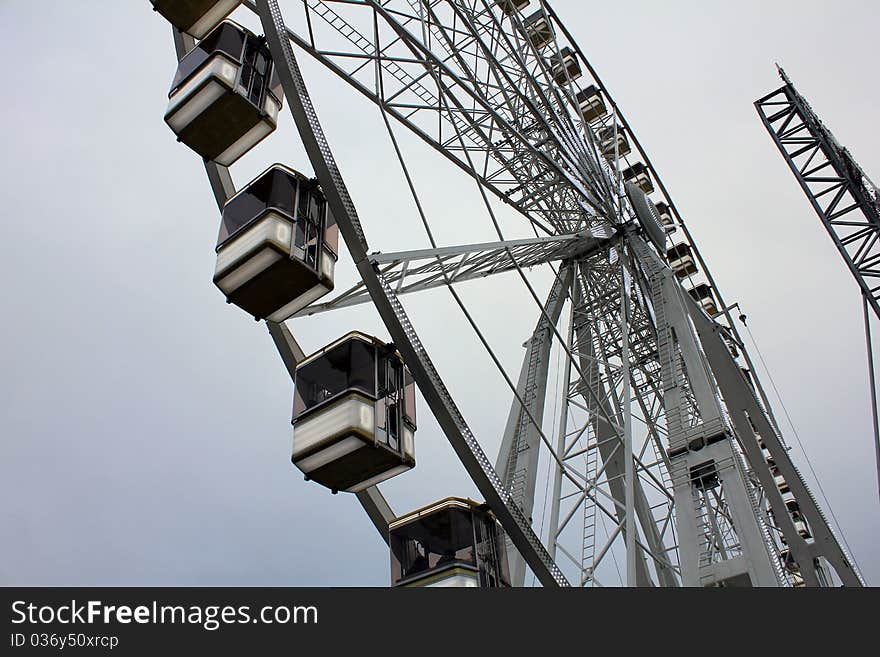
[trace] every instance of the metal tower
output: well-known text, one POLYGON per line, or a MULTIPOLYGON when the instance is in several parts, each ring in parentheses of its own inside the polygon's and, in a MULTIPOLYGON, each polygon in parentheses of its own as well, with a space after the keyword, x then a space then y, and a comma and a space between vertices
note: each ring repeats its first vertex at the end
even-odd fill
MULTIPOLYGON (((506 533, 513 585, 527 585, 529 571, 544 585, 719 586, 862 585, 861 579, 787 452, 762 388, 722 296, 668 191, 604 84, 549 3, 520 0, 304 0, 282 12, 278 0, 240 3, 258 14, 295 123, 361 282, 294 314, 291 326, 311 315, 372 302, 444 434, 506 533), (367 244, 368 227, 379 218, 360 217, 340 173, 301 74, 293 48, 310 55, 379 108, 430 246, 382 254, 367 244), (512 401, 495 465, 470 427, 400 300, 404 295, 445 286, 511 390, 512 401), (484 207, 475 209, 498 233, 495 242, 446 246, 437 243, 407 160, 394 132, 395 124, 408 129, 476 182, 484 207), (535 306, 519 376, 508 374, 457 290, 505 272, 528 292, 535 306), (515 210, 534 236, 507 238, 495 214, 498 199, 515 210), (536 503, 541 463, 551 466, 543 511, 536 503), (542 295, 531 269, 553 273, 553 285, 542 295), (560 361, 558 389, 549 383, 553 353, 560 361)), ((357 495, 384 539, 395 513, 376 486, 357 495)), ((304 355, 286 324, 269 322, 269 330, 290 372, 304 355)), ((205 165, 219 205, 235 193, 228 170, 209 161, 205 165)), ((192 44, 176 32, 179 57, 192 44)))
POLYGON ((799 94, 782 68, 779 73, 785 83, 783 87, 756 102, 755 106, 764 124, 856 280, 865 299, 876 315, 880 316, 880 192, 845 147, 841 146, 804 98, 799 94))
POLYGON ((880 427, 878 423, 875 375, 870 323, 869 308, 880 318, 880 201, 880 191, 854 159, 848 150, 839 143, 803 97, 798 92, 782 68, 778 67, 784 86, 754 103, 762 121, 857 282, 863 299, 875 445, 877 457, 878 479, 880 483, 880 427))

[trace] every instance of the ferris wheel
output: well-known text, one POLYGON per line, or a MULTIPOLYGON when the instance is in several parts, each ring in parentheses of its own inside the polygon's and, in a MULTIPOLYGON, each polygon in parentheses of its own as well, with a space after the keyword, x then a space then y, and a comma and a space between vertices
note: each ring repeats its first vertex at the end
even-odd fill
POLYGON ((165 119, 180 141, 201 155, 222 216, 215 283, 229 302, 266 323, 295 382, 293 463, 310 479, 333 490, 354 492, 391 550, 394 585, 527 585, 530 574, 544 586, 806 586, 863 584, 859 573, 791 459, 729 307, 659 175, 596 71, 549 3, 539 0, 308 0, 283 4, 275 0, 152 0, 155 9, 172 23, 179 63, 165 119), (342 80, 339 94, 357 92, 376 104, 429 246, 381 251, 368 241, 375 218, 360 219, 321 126, 297 60, 298 52, 314 58, 342 80), (444 287, 504 382, 511 401, 498 455, 487 455, 400 298, 444 287), (415 394, 421 395, 485 502, 449 498, 410 513, 393 511, 378 484, 416 466, 415 394), (495 232, 492 241, 440 243, 395 130, 403 127, 472 180, 481 200, 472 214, 495 232), (525 352, 518 374, 506 371, 494 345, 459 291, 502 274, 528 298, 525 352), (274 164, 241 189, 235 188, 228 168, 274 131, 288 106, 316 177, 274 164), (390 343, 354 330, 307 356, 293 336, 298 321, 372 303, 391 337, 390 343), (335 266, 343 256, 354 261, 360 280, 346 290, 335 289, 335 266), (251 11, 261 21, 262 37, 234 22, 235 13, 251 11), (512 237, 500 215, 499 204, 526 229, 512 237), (558 384, 549 380, 555 353, 558 384))

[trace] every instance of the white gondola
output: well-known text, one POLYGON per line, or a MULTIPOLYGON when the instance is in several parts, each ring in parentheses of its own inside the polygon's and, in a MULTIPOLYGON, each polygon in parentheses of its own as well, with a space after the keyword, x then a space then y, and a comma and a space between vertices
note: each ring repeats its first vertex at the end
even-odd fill
POLYGON ((576 100, 585 120, 589 123, 608 115, 608 108, 595 85, 591 85, 577 93, 576 100))
POLYGON ((487 505, 460 498, 448 498, 398 518, 389 525, 389 541, 391 552, 391 582, 393 587, 505 587, 510 586, 504 536, 498 521, 487 505))
POLYGON ((768 457, 766 460, 770 470, 771 474, 774 478, 774 482, 781 494, 786 494, 790 492, 790 489, 788 485, 772 457, 768 457))
POLYGON ((292 463, 309 478, 334 491, 358 492, 415 467, 414 435, 416 430, 415 384, 395 348, 363 333, 352 332, 298 363, 295 374, 292 463))
POLYGON ((560 51, 560 53, 552 58, 551 73, 555 82, 559 85, 566 85, 569 80, 575 80, 581 77, 582 73, 580 65, 574 52, 568 47, 563 47, 560 51))
POLYGON ((553 28, 542 10, 538 10, 523 21, 526 36, 536 49, 541 49, 553 40, 555 33, 553 28))
POLYGON ((711 318, 718 314, 718 310, 715 301, 714 294, 710 286, 705 283, 701 283, 688 290, 689 295, 698 303, 711 318))
POLYGON ((690 246, 686 243, 679 243, 669 248, 667 252, 667 258, 670 266, 679 278, 683 278, 689 275, 697 273, 698 270, 692 254, 690 246))
POLYGON ((283 93, 267 45, 254 34, 231 21, 225 21, 201 41, 180 61, 170 94, 165 120, 180 140, 202 157, 228 167, 276 129, 283 93))
POLYGON ((633 182, 639 186, 646 194, 651 194, 654 190, 654 186, 649 172, 647 168, 644 164, 638 162, 621 172, 625 180, 633 182))
POLYGON ((256 318, 279 322, 333 290, 338 244, 338 231, 317 182, 277 163, 266 170, 229 200, 224 207, 218 244, 214 282, 230 301, 256 318))
POLYGON ((806 539, 811 537, 805 520, 799 508, 797 500, 793 498, 785 500, 785 505, 789 512, 796 530, 801 537, 806 539))
POLYGON ((213 29, 241 4, 240 0, 151 0, 154 10, 163 16, 177 29, 190 35, 197 39, 201 39, 213 29))
POLYGON ((774 479, 775 483, 780 493, 784 494, 790 492, 790 488, 784 478, 781 474, 775 474, 774 479))
POLYGON ((670 207, 665 202, 658 202, 656 205, 660 218, 661 223, 668 234, 671 234, 676 231, 674 221, 670 207))
POLYGON ((613 163, 615 156, 623 157, 631 152, 631 147, 623 129, 619 125, 617 128, 617 150, 615 153, 615 128, 613 125, 601 128, 597 133, 597 137, 599 142, 599 147, 606 159, 613 163))
POLYGON ((811 537, 811 535, 804 520, 800 517, 794 520, 794 525, 796 530, 801 537, 806 539, 811 537))
POLYGON ((507 16, 521 11, 530 4, 530 0, 495 0, 495 3, 507 16))

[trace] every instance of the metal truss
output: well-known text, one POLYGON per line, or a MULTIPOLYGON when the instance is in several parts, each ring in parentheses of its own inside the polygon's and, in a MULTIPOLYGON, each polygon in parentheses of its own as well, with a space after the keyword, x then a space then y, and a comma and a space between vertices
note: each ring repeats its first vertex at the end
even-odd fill
MULTIPOLYGON (((540 238, 427 249, 383 254, 379 253, 367 256, 368 261, 377 268, 386 282, 400 295, 511 272, 519 268, 528 268, 583 256, 604 247, 613 239, 613 232, 601 226, 591 230, 587 229, 575 234, 540 238)), ((327 302, 312 305, 296 313, 293 317, 300 317, 370 302, 370 297, 362 281, 327 302)))
MULTIPOLYGON (((752 368, 721 295, 654 167, 588 61, 547 2, 535 3, 552 36, 536 44, 519 12, 505 12, 492 0, 304 0, 283 17, 277 0, 245 1, 259 15, 296 127, 362 282, 328 301, 305 308, 297 317, 372 301, 410 369, 429 407, 468 473, 507 533, 514 584, 524 585, 528 570, 545 586, 603 586, 617 580, 635 586, 785 584, 800 576, 808 584, 822 584, 821 560, 829 562, 845 584, 860 583, 782 445, 759 381, 751 388, 729 346, 752 368), (296 45, 377 105, 383 115, 405 126, 475 180, 499 237, 497 242, 432 248, 390 253, 370 252, 365 232, 320 125, 291 46, 296 45), (513 398, 495 468, 468 426, 397 297, 441 286, 447 286, 510 386, 513 398), (718 297, 723 314, 712 321, 694 304, 663 258, 643 241, 621 187, 622 169, 643 162, 718 297), (508 377, 454 289, 458 284, 502 273, 517 274, 532 296, 538 312, 517 382, 508 377), (526 219, 535 239, 505 240, 488 201, 494 194, 526 219), (809 543, 800 536, 776 487, 780 476, 791 484, 817 540, 809 543), (534 528, 535 492, 541 458, 551 466, 547 536, 534 528), (611 111, 587 121, 576 98, 589 84, 599 90, 611 111), (539 297, 523 270, 552 267, 557 276, 546 300, 539 297), (600 136, 608 127, 627 136, 634 150, 609 157, 600 136), (565 47, 573 50, 584 72, 580 81, 552 65, 565 47), (562 386, 554 391, 547 386, 553 348, 561 361, 562 386), (547 395, 559 394, 556 433, 547 430, 547 395), (625 554, 625 575, 615 576, 617 554, 625 554), (771 471, 763 450, 769 450, 781 474, 771 471)), ((395 514, 375 487, 357 496, 382 535, 395 514)), ((269 323, 269 330, 290 373, 303 354, 286 325, 269 323)), ((219 206, 234 193, 229 172, 209 162, 205 166, 219 206)))
POLYGON ((755 105, 761 119, 859 285, 865 298, 876 315, 880 317, 880 203, 880 192, 852 157, 848 150, 839 144, 830 131, 821 121, 804 98, 799 94, 783 70, 778 70, 786 85, 771 94, 757 101, 755 105))

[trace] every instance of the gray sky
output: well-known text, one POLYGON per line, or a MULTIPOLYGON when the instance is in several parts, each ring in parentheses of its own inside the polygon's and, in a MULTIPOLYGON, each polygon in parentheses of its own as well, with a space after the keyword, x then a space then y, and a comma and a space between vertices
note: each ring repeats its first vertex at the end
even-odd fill
MULTIPOLYGON (((219 216, 198 158, 176 141, 162 119, 175 64, 168 25, 145 2, 84 1, 51 3, 52 25, 46 32, 45 7, 30 3, 0 3, 0 23, 13 26, 0 48, 7 61, 22 62, 5 70, 9 101, 0 106, 5 148, 0 168, 7 234, 0 244, 7 336, 0 347, 2 446, 0 465, 0 584, 63 585, 143 584, 384 585, 388 580, 388 553, 352 495, 335 496, 303 479, 289 463, 291 384, 264 328, 225 302, 211 281, 219 216)), ((876 79, 876 2, 656 2, 600 3, 558 0, 553 3, 626 114, 670 190, 728 299, 740 301, 817 474, 866 578, 880 583, 878 511, 860 300, 855 284, 758 119, 751 102, 780 85, 772 63, 780 61, 829 126, 875 180, 880 176, 880 139, 875 124, 880 92, 876 79)), ((303 61, 307 82, 374 249, 418 248, 425 244, 376 110, 313 63, 303 61)), ((510 396, 443 291, 407 301, 407 309, 487 453, 495 455, 510 396)), ((416 181, 444 244, 491 239, 488 225, 471 221, 480 203, 472 184, 420 144, 398 132, 417 170, 416 181)), ((418 469, 383 487, 399 512, 446 495, 478 495, 423 404, 417 437, 418 469)), ((461 289, 509 370, 515 371, 536 315, 523 293, 503 278, 461 289)), ((387 336, 372 308, 296 322, 291 326, 308 352, 355 327, 387 336)), ((276 160, 307 171, 307 162, 287 115, 281 129, 233 169, 239 185, 276 160)), ((340 287, 354 275, 346 254, 340 264, 340 287)), ((808 470, 797 447, 792 454, 808 470)))

